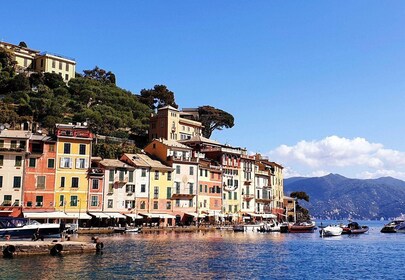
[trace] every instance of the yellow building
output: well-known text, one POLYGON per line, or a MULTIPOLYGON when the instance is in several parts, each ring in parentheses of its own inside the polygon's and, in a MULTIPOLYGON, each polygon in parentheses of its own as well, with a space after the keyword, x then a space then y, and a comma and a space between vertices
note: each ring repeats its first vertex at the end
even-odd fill
POLYGON ((271 166, 273 167, 272 170, 271 185, 273 190, 273 206, 272 206, 274 215, 275 214, 282 215, 284 212, 284 196, 283 175, 283 166, 274 162, 270 162, 271 166))
POLYGON ((60 75, 66 83, 71 79, 75 77, 76 63, 74 59, 65 57, 60 55, 53 54, 46 52, 42 52, 28 48, 23 47, 4 42, 0 42, 0 47, 4 48, 14 53, 16 64, 16 68, 17 72, 26 71, 34 71, 46 73, 55 73, 60 75))
POLYGON ((169 140, 176 140, 174 141, 189 139, 194 136, 201 135, 202 131, 202 123, 192 119, 189 114, 184 114, 176 108, 169 106, 167 106, 162 108, 158 109, 157 113, 152 116, 150 120, 149 135, 150 140, 161 138, 169 140))
POLYGON ((56 130, 57 144, 55 190, 55 210, 67 213, 74 213, 74 216, 80 219, 87 218, 86 212, 87 208, 88 186, 87 172, 91 158, 92 142, 92 135, 86 126, 74 125, 56 124, 56 130))

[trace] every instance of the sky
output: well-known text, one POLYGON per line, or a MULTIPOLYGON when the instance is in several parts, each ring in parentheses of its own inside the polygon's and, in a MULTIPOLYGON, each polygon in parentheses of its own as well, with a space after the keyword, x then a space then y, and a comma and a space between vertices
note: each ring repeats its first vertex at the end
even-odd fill
POLYGON ((251 153, 260 153, 283 165, 285 176, 320 176, 335 172, 350 178, 372 178, 390 176, 405 180, 405 1, 225 1, 212 0, 202 1, 128 1, 48 1, 38 0, 30 6, 24 1, 7 1, 1 5, 4 12, 0 24, 0 40, 16 44, 23 40, 30 48, 75 58, 78 72, 98 66, 116 74, 118 86, 136 94, 157 84, 164 84, 175 93, 176 103, 182 108, 210 105, 228 112, 235 117, 234 128, 214 132, 211 138, 233 146, 244 147, 251 153))

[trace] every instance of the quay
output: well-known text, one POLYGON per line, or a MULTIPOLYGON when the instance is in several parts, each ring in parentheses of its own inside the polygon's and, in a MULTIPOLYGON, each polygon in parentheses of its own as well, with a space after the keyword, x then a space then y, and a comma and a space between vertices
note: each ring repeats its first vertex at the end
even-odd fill
MULTIPOLYGON (((150 227, 146 226, 142 227, 140 233, 147 233, 170 232, 187 232, 210 231, 214 231, 218 228, 214 226, 188 226, 180 227, 182 226, 172 227, 150 227)), ((89 228, 83 228, 79 227, 77 231, 78 234, 103 234, 122 233, 126 232, 124 227, 119 227, 99 228, 95 227, 89 228)))
POLYGON ((47 254, 53 256, 69 254, 89 253, 94 252, 98 252, 102 250, 105 244, 97 240, 92 243, 88 242, 68 241, 52 240, 54 241, 28 241, 30 240, 20 241, 8 240, 6 241, 0 241, 0 248, 3 253, 3 257, 7 258, 11 258, 15 256, 23 256, 47 254))

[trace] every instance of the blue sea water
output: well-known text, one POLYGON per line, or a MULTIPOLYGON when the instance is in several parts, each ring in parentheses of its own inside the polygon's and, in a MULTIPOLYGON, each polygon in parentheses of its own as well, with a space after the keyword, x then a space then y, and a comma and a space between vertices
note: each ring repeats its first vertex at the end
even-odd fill
MULTIPOLYGON (((12 259, 0 259, 0 279, 180 279, 405 279, 405 273, 403 267, 403 255, 405 247, 405 234, 384 234, 379 232, 384 222, 360 222, 370 226, 370 232, 362 235, 321 238, 318 232, 312 233, 291 234, 250 232, 246 233, 223 231, 188 233, 133 234, 100 236, 105 246, 102 254, 91 254, 69 255, 54 257, 48 255, 42 256, 19 257, 12 259)), ((90 240, 90 236, 79 236, 80 240, 90 240)))

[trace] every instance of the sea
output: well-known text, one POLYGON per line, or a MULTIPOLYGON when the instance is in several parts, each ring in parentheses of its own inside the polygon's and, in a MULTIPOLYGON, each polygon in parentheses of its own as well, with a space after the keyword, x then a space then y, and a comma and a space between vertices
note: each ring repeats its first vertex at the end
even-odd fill
MULTIPOLYGON (((405 241, 405 234, 396 233, 392 234, 379 233, 385 222, 377 221, 357 221, 362 225, 367 225, 371 228, 368 233, 359 235, 345 235, 337 237, 320 237, 319 232, 309 233, 269 233, 221 231, 186 233, 167 232, 163 233, 139 234, 134 233, 107 235, 99 235, 100 240, 105 244, 102 253, 54 256, 46 255, 39 256, 17 257, 10 259, 0 259, 0 279, 171 279, 405 279, 404 261, 405 241)), ((82 241, 90 241, 91 236, 81 235, 72 238, 82 241)), ((322 221, 323 225, 334 222, 322 221)))

